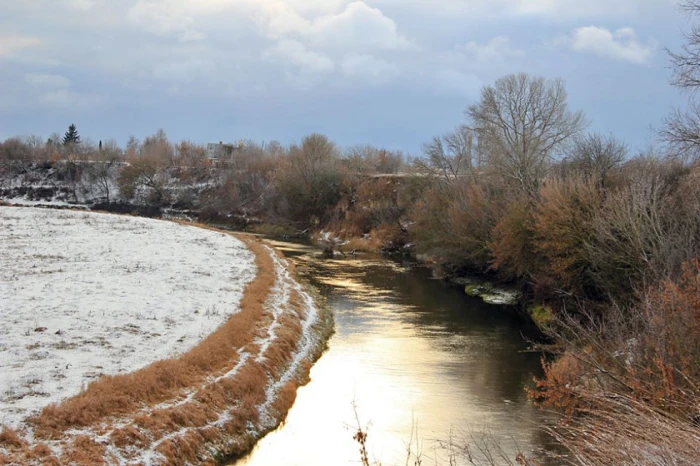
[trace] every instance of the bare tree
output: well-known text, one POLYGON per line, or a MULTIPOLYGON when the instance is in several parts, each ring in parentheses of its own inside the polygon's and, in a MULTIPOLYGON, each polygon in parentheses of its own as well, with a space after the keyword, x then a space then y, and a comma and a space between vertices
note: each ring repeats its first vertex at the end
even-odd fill
POLYGON ((471 169, 478 158, 475 143, 474 131, 465 125, 461 125, 454 130, 442 136, 435 136, 431 142, 424 145, 423 150, 425 158, 416 160, 416 165, 419 170, 440 177, 446 181, 450 182, 465 174, 471 169))
POLYGON ((333 205, 340 199, 343 174, 340 168, 340 156, 337 148, 326 136, 318 134, 312 134, 303 138, 301 146, 293 145, 289 150, 289 154, 284 162, 278 167, 279 187, 289 218, 299 219, 308 226, 319 220, 329 206, 333 205))
POLYGON ((328 165, 336 162, 339 158, 336 146, 325 136, 320 134, 314 133, 303 138, 301 146, 293 146, 290 150, 290 167, 293 173, 304 183, 308 185, 313 185, 318 175, 324 171, 328 165))
POLYGON ((349 172, 359 175, 380 174, 394 174, 398 173, 403 163, 403 154, 384 149, 380 149, 370 145, 357 145, 346 150, 343 157, 345 166, 348 168, 349 172))
POLYGON ((14 166, 26 171, 33 159, 33 151, 31 145, 19 138, 15 137, 16 138, 10 138, 0 143, 0 166, 14 166))
POLYGON ((628 151, 626 146, 611 135, 607 136, 603 136, 598 133, 593 133, 585 136, 576 138, 568 152, 567 158, 569 163, 573 169, 579 172, 588 179, 597 178, 599 184, 602 189, 606 189, 606 183, 609 172, 620 165, 624 161, 627 156, 628 151))
POLYGON ((493 86, 487 86, 482 89, 480 101, 467 109, 466 114, 470 121, 470 125, 479 139, 479 144, 484 150, 488 167, 507 180, 515 183, 523 191, 529 195, 535 195, 540 179, 544 176, 548 163, 566 140, 580 132, 585 127, 585 119, 581 112, 572 113, 567 107, 567 94, 563 80, 549 80, 520 73, 499 78, 493 86))
POLYGON ((354 174, 361 175, 373 174, 375 169, 373 162, 376 156, 377 149, 375 147, 368 145, 358 145, 347 149, 344 154, 344 162, 347 167, 349 172, 354 174))
POLYGON ((89 173, 90 182, 94 184, 99 194, 105 199, 107 203, 111 202, 113 192, 115 189, 119 161, 123 158, 123 152, 114 140, 107 140, 100 151, 93 152, 92 157, 92 162, 89 166, 89 173))
POLYGON ((127 166, 121 171, 118 181, 120 193, 125 199, 130 199, 140 194, 145 196, 147 202, 154 205, 161 205, 169 202, 170 198, 167 184, 171 180, 169 171, 174 165, 175 150, 163 130, 159 130, 153 135, 146 138, 141 145, 133 136, 127 144, 127 152, 126 156, 127 166))
MULTIPOLYGON (((685 155, 696 155, 700 149, 700 107, 694 94, 700 87, 700 28, 694 25, 689 33, 685 33, 685 43, 678 53, 666 50, 670 57, 673 70, 671 81, 672 85, 690 94, 690 100, 687 110, 676 109, 670 116, 666 118, 664 128, 660 131, 663 139, 674 149, 685 155)), ((687 13, 690 18, 700 14, 700 0, 685 0, 681 5, 681 9, 687 13)))
MULTIPOLYGON (((668 51, 673 67, 672 84, 681 89, 694 90, 700 87, 700 28, 693 26, 690 32, 685 34, 685 43, 679 53, 668 51)), ((700 13, 700 0, 686 0, 680 4, 681 10, 685 12, 690 18, 700 13)))

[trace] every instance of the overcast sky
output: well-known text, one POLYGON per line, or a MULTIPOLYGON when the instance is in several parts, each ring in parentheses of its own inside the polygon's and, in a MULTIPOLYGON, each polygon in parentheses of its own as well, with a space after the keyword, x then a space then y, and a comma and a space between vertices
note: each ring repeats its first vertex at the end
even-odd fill
POLYGON ((668 58, 663 48, 678 49, 689 23, 673 0, 43 0, 0 0, 0 139, 15 135, 62 133, 72 121, 83 136, 95 140, 115 138, 122 144, 131 134, 141 138, 163 128, 173 140, 186 139, 201 143, 245 139, 291 143, 312 132, 322 132, 343 146, 369 143, 418 155, 423 142, 464 122, 464 109, 478 98, 479 89, 505 74, 521 72, 566 79, 571 109, 585 111, 592 130, 615 134, 634 148, 643 148, 652 138, 651 128, 660 126, 665 115, 683 99, 669 84, 668 58))

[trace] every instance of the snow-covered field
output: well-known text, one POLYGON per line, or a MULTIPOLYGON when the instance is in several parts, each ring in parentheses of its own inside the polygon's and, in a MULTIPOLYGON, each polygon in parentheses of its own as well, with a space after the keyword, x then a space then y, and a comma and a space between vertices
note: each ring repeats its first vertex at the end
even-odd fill
POLYGON ((256 275, 255 257, 242 242, 229 235, 162 221, 92 213, 0 206, 0 425, 18 426, 26 416, 49 404, 78 393, 90 382, 102 375, 130 372, 154 361, 182 353, 213 331, 238 309, 245 285, 256 275))

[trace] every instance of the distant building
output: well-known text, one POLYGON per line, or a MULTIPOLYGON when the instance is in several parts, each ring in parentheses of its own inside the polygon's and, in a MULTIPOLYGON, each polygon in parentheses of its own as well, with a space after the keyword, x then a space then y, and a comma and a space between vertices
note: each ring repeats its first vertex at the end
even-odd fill
POLYGON ((233 153, 235 146, 231 144, 224 144, 221 142, 217 143, 208 143, 206 149, 206 155, 208 159, 216 161, 231 155, 233 153))

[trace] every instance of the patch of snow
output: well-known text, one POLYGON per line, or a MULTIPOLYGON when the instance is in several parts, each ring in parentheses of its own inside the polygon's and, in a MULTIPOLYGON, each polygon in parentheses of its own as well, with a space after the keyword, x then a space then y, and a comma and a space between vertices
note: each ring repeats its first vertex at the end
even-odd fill
POLYGON ((57 200, 32 200, 24 198, 12 198, 8 199, 2 199, 2 202, 15 206, 36 207, 61 207, 70 208, 87 209, 87 207, 69 203, 65 201, 57 200))
POLYGON ((174 356, 189 349, 238 311, 244 287, 256 274, 255 257, 240 240, 225 234, 158 220, 93 213, 0 206, 0 373, 0 424, 18 428, 25 417, 48 405, 80 392, 87 384, 103 375, 130 372, 157 360, 174 356))
POLYGON ((491 283, 483 281, 479 281, 468 277, 458 277, 450 279, 452 282, 465 287, 465 293, 470 296, 480 298, 486 303, 494 305, 517 305, 522 298, 521 293, 516 290, 501 288, 495 286, 491 283))
POLYGON ((497 305, 516 305, 519 301, 521 297, 520 293, 513 291, 494 289, 488 293, 481 295, 482 300, 488 304, 497 305))

